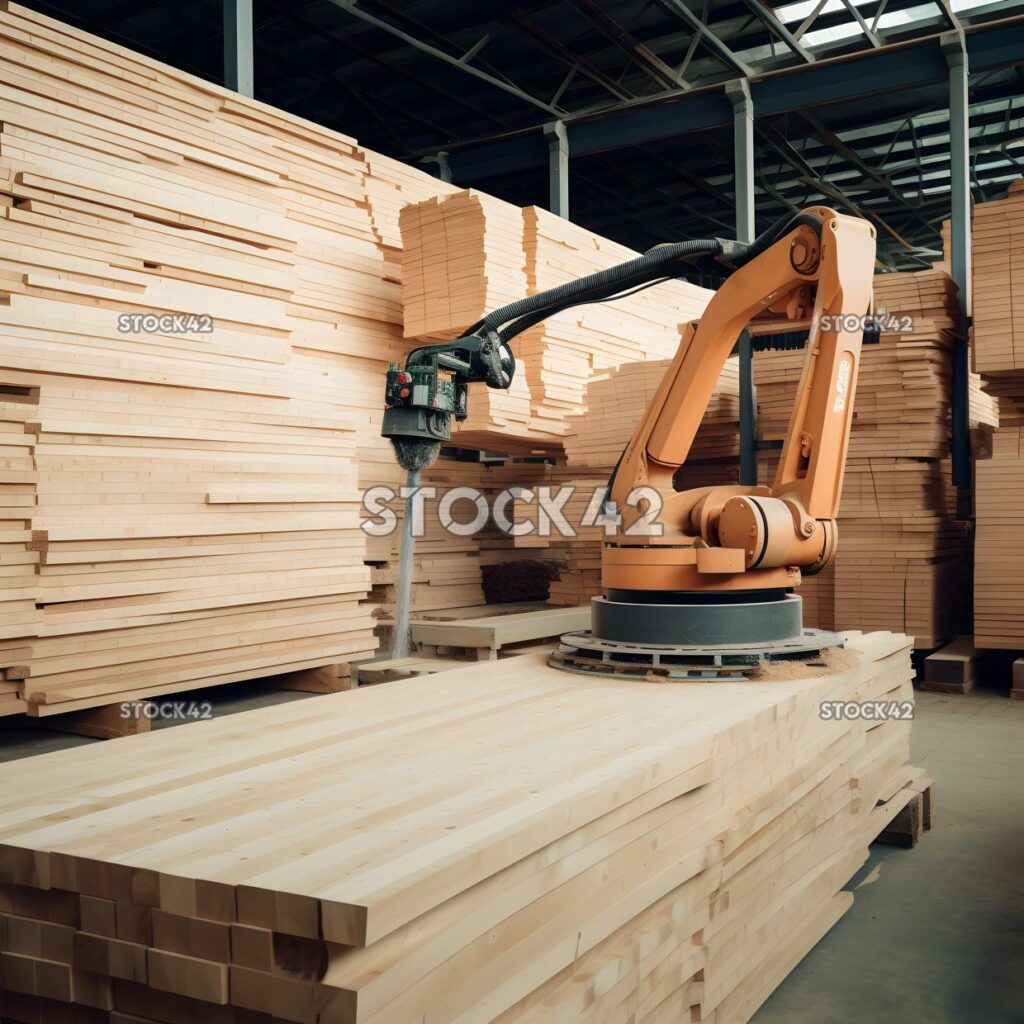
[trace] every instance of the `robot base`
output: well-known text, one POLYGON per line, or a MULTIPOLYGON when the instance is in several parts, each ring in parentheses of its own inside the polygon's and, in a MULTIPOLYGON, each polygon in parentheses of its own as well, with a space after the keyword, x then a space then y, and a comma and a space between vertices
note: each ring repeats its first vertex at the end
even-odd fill
POLYGON ((745 677, 767 662, 810 659, 825 649, 842 646, 842 637, 836 633, 802 628, 802 601, 798 596, 779 592, 698 595, 612 592, 607 596, 592 599, 593 629, 564 635, 548 663, 556 668, 585 674, 640 678, 691 679, 735 679, 745 677))

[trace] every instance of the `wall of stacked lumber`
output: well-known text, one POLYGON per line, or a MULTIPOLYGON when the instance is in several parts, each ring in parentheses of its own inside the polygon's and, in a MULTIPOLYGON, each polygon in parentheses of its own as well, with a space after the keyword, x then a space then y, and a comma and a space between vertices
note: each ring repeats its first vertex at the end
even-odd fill
MULTIPOLYGON (((899 628, 914 637, 917 648, 933 648, 969 628, 970 610, 962 597, 968 589, 969 557, 965 524, 958 522, 948 457, 951 443, 950 384, 957 309, 955 285, 941 270, 878 275, 875 279, 875 308, 896 319, 911 318, 907 332, 884 331, 879 344, 864 346, 855 402, 855 412, 839 519, 839 551, 832 565, 819 575, 804 577, 805 623, 820 628, 899 628)), ((755 357, 760 437, 770 440, 784 437, 805 354, 803 350, 759 352, 755 357)), ((986 446, 995 417, 994 405, 976 377, 972 382, 972 420, 976 442, 986 446)), ((761 482, 770 483, 778 453, 762 452, 760 460, 761 482)))
POLYGON ((1011 185, 1007 199, 975 205, 973 223, 973 320, 972 351, 975 369, 981 373, 986 389, 998 402, 999 423, 992 441, 992 458, 975 464, 975 644, 979 647, 1024 649, 1024 618, 1019 610, 1024 606, 1024 514, 1021 510, 1024 493, 1024 324, 1017 296, 1024 294, 1024 178, 1011 185))
MULTIPOLYGON (((635 257, 637 253, 534 206, 523 210, 475 191, 469 190, 405 208, 400 215, 403 242, 402 269, 406 338, 423 341, 454 337, 499 306, 635 257)), ((562 441, 570 429, 567 418, 584 408, 590 375, 627 363, 673 356, 678 345, 678 325, 701 315, 712 292, 686 282, 676 280, 611 303, 583 306, 559 313, 521 335, 514 346, 521 369, 509 393, 480 388, 473 396, 470 418, 459 427, 457 441, 464 447, 489 448, 497 452, 561 454, 562 441)))
MULTIPOLYGON (((565 465, 548 468, 542 485, 575 489, 563 510, 576 535, 568 539, 554 533, 544 538, 536 531, 516 539, 516 547, 544 551, 550 557, 566 562, 566 567, 550 587, 550 602, 565 605, 582 605, 601 592, 600 553, 605 534, 601 525, 594 522, 592 500, 596 491, 606 486, 613 469, 672 361, 666 359, 630 363, 592 375, 585 394, 586 408, 568 419, 569 433, 564 437, 565 465)), ((676 479, 680 489, 736 481, 739 417, 738 360, 727 360, 692 447, 691 457, 676 479)), ((528 503, 519 504, 517 519, 537 523, 538 511, 528 503)))
POLYGON ((4 560, 0 636, 0 709, 45 713, 346 660, 374 649, 369 563, 386 567, 397 539, 367 541, 359 527, 359 490, 400 478, 388 445, 379 436, 381 371, 403 351, 398 216, 400 207, 454 189, 424 174, 360 149, 354 140, 253 101, 16 6, 0 8, 3 85, 0 94, 0 476, 4 560))
POLYGON ((238 1024, 259 1021, 388 1024, 424 1019, 436 1022, 715 1021, 742 1024, 854 900, 842 888, 866 858, 868 845, 925 781, 908 762, 910 721, 824 721, 822 700, 912 699, 908 637, 874 633, 855 639, 824 668, 793 667, 769 679, 701 685, 570 679, 532 656, 354 691, 34 759, 32 794, 18 784, 19 766, 0 766, 0 1013, 11 1021, 238 1024), (361 778, 358 806, 349 798, 353 776, 361 778))

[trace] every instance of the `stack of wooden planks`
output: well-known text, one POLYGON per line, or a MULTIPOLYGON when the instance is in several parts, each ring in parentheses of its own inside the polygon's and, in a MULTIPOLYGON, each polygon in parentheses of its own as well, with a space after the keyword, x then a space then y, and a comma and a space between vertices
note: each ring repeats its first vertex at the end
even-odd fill
POLYGON ((0 533, 0 716, 26 711, 21 682, 32 653, 26 638, 34 632, 38 615, 35 600, 38 553, 32 549, 30 523, 36 500, 37 476, 34 458, 36 435, 27 424, 35 418, 38 402, 38 390, 14 387, 0 384, 0 533))
POLYGON ((456 188, 359 147, 355 140, 258 103, 12 4, 0 8, 0 408, 4 584, 0 594, 0 711, 28 709, 39 714, 348 660, 375 648, 369 584, 386 582, 398 536, 366 539, 359 527, 361 489, 402 479, 387 442, 379 437, 383 370, 409 347, 402 336, 399 209, 456 188))
MULTIPOLYGON (((595 519, 594 495, 606 487, 612 471, 670 365, 671 359, 627 364, 594 374, 587 387, 585 410, 569 418, 569 432, 565 438, 566 465, 548 468, 542 484, 556 493, 561 487, 573 490, 562 509, 574 534, 568 538, 554 533, 544 538, 536 530, 516 539, 516 547, 544 551, 547 557, 565 561, 565 568, 550 586, 550 602, 565 605, 587 604, 592 597, 602 593, 600 562, 605 530, 595 519)), ((691 456, 678 477, 677 485, 680 489, 734 481, 738 451, 738 362, 728 359, 692 446, 691 456)), ((519 519, 538 523, 538 510, 533 501, 519 503, 519 519)))
POLYGON ((404 312, 404 330, 407 337, 446 340, 456 337, 480 318, 482 311, 491 311, 527 296, 526 255, 524 249, 524 221, 522 209, 472 189, 405 207, 399 216, 402 236, 402 292, 404 312))
POLYGON ((981 372, 987 391, 998 400, 999 424, 992 442, 992 458, 975 464, 975 510, 974 643, 979 647, 1024 649, 1024 517, 1024 331, 1024 319, 1016 306, 1024 290, 1024 178, 1011 185, 1007 198, 974 206, 973 247, 973 321, 972 350, 975 369, 981 372))
MULTIPOLYGON (((547 212, 533 207, 522 210, 471 190, 406 207, 400 217, 404 248, 402 258, 406 338, 421 341, 456 337, 487 313, 507 303, 634 258, 637 253, 547 212)), ((471 418, 458 428, 457 444, 515 454, 561 454, 562 441, 569 430, 568 417, 583 410, 590 375, 626 363, 672 356, 677 348, 679 324, 700 316, 712 292, 683 281, 672 281, 611 303, 577 307, 557 314, 521 335, 513 345, 520 371, 509 393, 480 388, 471 398, 471 418)))
MULTIPOLYGON (((569 418, 569 431, 564 442, 567 463, 572 466, 609 470, 615 465, 672 363, 670 358, 642 362, 627 363, 612 369, 595 373, 589 381, 586 392, 586 409, 569 418)), ((737 359, 731 358, 726 362, 693 444, 692 461, 719 461, 738 457, 739 392, 737 359)))
POLYGON ((147 1024, 291 1022, 302 1024, 400 1024, 412 1020, 560 1024, 582 1021, 744 1022, 854 900, 843 887, 866 859, 868 845, 927 781, 908 762, 910 721, 851 721, 820 713, 824 700, 912 700, 908 637, 875 633, 854 638, 823 667, 795 666, 758 680, 700 685, 570 677, 546 666, 541 655, 455 670, 35 758, 31 794, 21 784, 21 765, 0 766, 0 1014, 14 1022, 147 1024))
MULTIPOLYGON (((917 648, 933 648, 965 630, 970 615, 963 601, 967 569, 966 525, 956 521, 955 494, 950 477, 952 355, 957 306, 954 283, 943 271, 883 274, 875 277, 875 307, 902 331, 884 331, 879 344, 863 347, 839 522, 839 551, 832 565, 819 575, 804 577, 802 588, 806 625, 829 629, 896 627, 913 636, 917 648)), ((758 352, 754 359, 761 438, 776 441, 784 436, 804 361, 804 350, 758 352)), ((994 406, 976 378, 972 382, 972 421, 982 441, 995 420, 994 406)), ((771 483, 777 458, 776 452, 761 452, 760 481, 771 483)))

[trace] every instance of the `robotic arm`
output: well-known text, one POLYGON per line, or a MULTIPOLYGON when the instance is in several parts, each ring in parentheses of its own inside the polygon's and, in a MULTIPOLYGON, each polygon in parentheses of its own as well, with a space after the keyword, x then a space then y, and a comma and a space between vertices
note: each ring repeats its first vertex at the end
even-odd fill
POLYGON ((613 478, 610 497, 625 513, 618 534, 605 549, 603 577, 606 587, 625 591, 790 588, 798 585, 800 572, 818 572, 832 559, 836 546, 836 526, 864 325, 862 316, 870 310, 876 234, 868 222, 817 206, 804 211, 781 237, 734 273, 713 297, 700 321, 687 325, 676 357, 626 449, 613 478), (754 317, 766 311, 811 321, 805 365, 775 479, 771 487, 718 487, 676 492, 671 483, 676 470, 684 463, 720 373, 738 335, 754 317), (628 495, 644 485, 656 491, 658 513, 629 511, 628 495))
POLYGON ((511 339, 549 315, 578 304, 608 300, 685 274, 688 260, 713 255, 736 269, 710 302, 702 318, 686 327, 675 359, 627 447, 612 478, 610 497, 623 512, 616 536, 605 545, 602 580, 608 589, 621 592, 789 589, 799 585, 800 571, 818 571, 830 560, 837 544, 835 526, 850 428, 863 325, 852 321, 870 310, 875 248, 875 230, 865 221, 814 206, 778 224, 749 245, 717 239, 660 246, 635 260, 502 307, 476 324, 460 339, 411 351, 404 370, 393 365, 388 374, 383 435, 392 439, 400 465, 412 471, 430 465, 450 438, 450 418, 467 416, 467 385, 476 381, 504 389, 516 371, 511 339), (721 371, 739 335, 752 318, 767 311, 793 319, 812 318, 805 367, 776 478, 771 487, 718 487, 676 492, 671 479, 685 461, 721 371), (639 487, 652 488, 658 500, 630 510, 629 496, 639 487))

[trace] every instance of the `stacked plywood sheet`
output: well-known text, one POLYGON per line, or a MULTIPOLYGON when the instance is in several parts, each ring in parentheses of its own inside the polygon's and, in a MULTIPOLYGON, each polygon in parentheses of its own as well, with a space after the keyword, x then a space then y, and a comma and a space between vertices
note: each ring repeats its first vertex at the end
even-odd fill
POLYGON ((39 612, 35 604, 36 572, 39 556, 32 548, 31 522, 36 502, 37 477, 34 456, 36 437, 28 423, 35 418, 38 402, 38 391, 0 384, 0 716, 26 710, 21 683, 31 656, 31 651, 26 638, 34 633, 39 612))
MULTIPOLYGON (((884 331, 879 344, 863 347, 839 523, 839 551, 832 565, 818 576, 804 578, 805 622, 823 628, 898 627, 914 637, 919 648, 932 648, 963 631, 970 615, 963 599, 966 568, 966 530, 955 518, 954 490, 950 480, 950 401, 956 301, 953 281, 940 271, 878 275, 875 280, 875 307, 904 332, 884 331)), ((806 353, 799 350, 760 352, 754 357, 762 438, 783 438, 806 353)), ((976 378, 972 383, 972 423, 990 429, 995 409, 976 378)), ((777 453, 761 453, 761 482, 771 483, 777 453)))
POLYGON ((1021 511, 1024 494, 1024 314, 1024 182, 1014 182, 1006 199, 977 205, 974 211, 973 248, 973 316, 972 350, 975 368, 982 373, 987 391, 999 401, 999 425, 993 437, 991 459, 975 463, 975 642, 978 647, 1024 649, 1024 515, 1021 511))
POLYGON ((1015 383, 1001 378, 999 386, 1017 394, 1004 394, 999 398, 1000 424, 994 435, 991 459, 977 462, 975 468, 975 507, 976 511, 974 596, 975 608, 975 642, 978 647, 1024 649, 1024 515, 1022 501, 1024 494, 1024 375, 1016 375, 1015 383))
MULTIPOLYGON (((939 458, 948 452, 953 338, 941 322, 917 321, 914 331, 904 334, 883 333, 880 344, 863 347, 855 402, 854 425, 849 450, 850 458, 861 458, 883 453, 901 456, 939 458)), ((763 439, 784 438, 804 363, 804 349, 758 353, 754 359, 758 391, 759 430, 763 439)))
POLYGON ((366 538, 359 527, 359 490, 401 480, 388 443, 379 437, 383 371, 403 351, 398 215, 400 207, 455 189, 427 175, 360 149, 353 139, 252 101, 11 4, 0 8, 0 387, 2 454, 4 586, 0 635, 0 704, 8 711, 24 696, 37 714, 340 661, 368 653, 375 645, 366 591, 388 573, 398 537, 366 538))
MULTIPOLYGON (((515 540, 518 547, 545 551, 549 557, 565 560, 566 566, 549 590, 552 603, 571 605, 588 603, 590 598, 601 593, 600 556, 605 530, 596 517, 595 497, 606 488, 612 470, 660 384, 672 360, 657 360, 628 364, 593 374, 586 393, 586 409, 568 420, 570 431, 565 438, 566 466, 549 468, 543 484, 556 494, 562 487, 572 491, 562 508, 573 534, 569 538, 556 533, 544 538, 534 531, 515 540)), ((724 368, 677 484, 680 489, 734 481, 738 448, 738 364, 731 358, 724 368)), ((522 517, 537 524, 538 514, 534 501, 520 503, 522 517)))
POLYGON ((523 239, 523 211, 518 207, 474 191, 464 191, 448 197, 440 197, 405 207, 400 216, 403 246, 402 261, 402 285, 405 336, 447 340, 465 331, 486 312, 527 296, 526 256, 523 239))
MULTIPOLYGON (((586 408, 569 419, 569 432, 564 441, 567 463, 571 466, 609 470, 614 466, 662 381, 671 363, 669 359, 624 364, 616 368, 595 373, 589 381, 586 393, 586 408)), ((730 359, 726 363, 693 443, 692 461, 733 459, 738 456, 738 432, 739 412, 737 359, 730 359)))
POLYGON ((410 1020, 499 1022, 674 1021, 743 1023, 854 900, 843 888, 866 858, 868 845, 925 781, 908 763, 910 721, 825 720, 822 700, 913 700, 907 637, 873 633, 830 655, 827 667, 794 667, 767 679, 706 685, 570 678, 531 656, 335 695, 34 759, 32 793, 25 793, 21 766, 0 766, 0 1013, 13 1022, 299 1022, 303 1024, 401 1024, 410 1020), (354 775, 361 778, 358 802, 350 794, 354 775))
MULTIPOLYGON (((816 576, 805 576, 800 590, 805 604, 805 624, 822 628, 844 628, 844 622, 863 622, 867 628, 895 622, 913 636, 918 649, 935 648, 959 632, 970 615, 964 597, 968 589, 969 566, 966 559, 966 525, 955 520, 955 489, 951 484, 950 460, 925 460, 879 457, 848 461, 839 520, 839 551, 832 565, 816 576)), ((769 483, 774 468, 769 459, 762 459, 763 482, 769 483)))
MULTIPOLYGON (((408 207, 401 214, 406 337, 422 340, 456 337, 487 313, 507 303, 631 259, 638 254, 536 207, 521 210, 475 192, 468 191, 408 207)), ((509 393, 480 389, 471 398, 471 418, 458 429, 458 444, 502 452, 558 454, 568 427, 567 417, 582 410, 590 374, 633 361, 669 357, 677 348, 679 324, 701 315, 712 292, 675 280, 612 303, 583 306, 558 313, 517 338, 513 347, 520 365, 517 378, 509 393)))
POLYGON ((515 505, 515 520, 530 531, 514 538, 517 549, 529 552, 540 552, 542 556, 564 562, 564 567, 549 586, 549 601, 561 605, 581 605, 589 603, 591 597, 601 593, 601 549, 605 534, 601 518, 603 500, 607 492, 608 472, 595 473, 569 466, 547 467, 543 481, 529 488, 528 494, 515 505), (547 506, 541 506, 539 499, 548 496, 552 499, 547 506), (555 507, 560 516, 546 510, 555 507))
POLYGON ((1005 374, 1024 371, 1024 310, 1019 297, 1024 289, 1024 178, 1012 184, 1005 199, 976 205, 973 216, 972 247, 973 289, 973 350, 974 368, 981 373, 1005 374))

